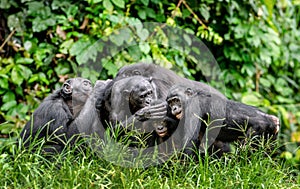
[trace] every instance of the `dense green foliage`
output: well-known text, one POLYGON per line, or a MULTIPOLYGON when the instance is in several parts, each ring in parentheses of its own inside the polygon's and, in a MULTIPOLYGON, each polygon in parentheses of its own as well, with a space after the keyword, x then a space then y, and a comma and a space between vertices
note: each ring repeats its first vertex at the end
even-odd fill
MULTIPOLYGON (((79 75, 93 80, 112 78, 120 67, 129 63, 150 60, 158 61, 162 66, 180 68, 178 73, 195 80, 204 80, 211 75, 207 72, 199 74, 203 68, 198 66, 193 53, 186 53, 182 50, 168 48, 166 44, 171 43, 165 33, 160 33, 160 43, 146 43, 151 36, 147 28, 140 27, 140 23, 149 22, 165 23, 170 27, 177 27, 203 41, 214 55, 221 69, 220 79, 226 87, 226 95, 230 98, 260 107, 267 112, 279 116, 282 122, 281 137, 283 156, 295 163, 300 162, 300 152, 297 148, 300 141, 300 109, 299 105, 300 99, 299 91, 300 73, 300 0, 268 0, 244 1, 178 0, 132 0, 67 0, 63 1, 55 0, 2 0, 0 4, 0 39, 1 43, 0 74, 0 93, 1 97, 0 121, 5 123, 0 125, 0 133, 2 137, 14 136, 21 128, 42 99, 67 78, 79 75), (139 40, 137 45, 124 49, 115 48, 124 45, 128 45, 128 39, 132 36, 118 35, 119 29, 125 27, 134 28, 139 40), (99 39, 111 44, 114 48, 98 45, 99 39), (101 64, 100 68, 89 67, 91 62, 101 64)), ((221 88, 219 83, 211 81, 211 85, 221 88)), ((186 49, 191 52, 197 49, 186 49)))

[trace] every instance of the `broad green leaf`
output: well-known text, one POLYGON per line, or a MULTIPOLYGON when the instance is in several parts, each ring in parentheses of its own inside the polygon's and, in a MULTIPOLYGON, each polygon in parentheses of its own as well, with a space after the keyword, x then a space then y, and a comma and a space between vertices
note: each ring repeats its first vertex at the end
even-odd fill
POLYGON ((9 15, 7 19, 7 24, 11 31, 14 29, 18 32, 22 32, 21 33, 26 30, 26 27, 24 23, 25 21, 25 16, 23 12, 20 12, 16 14, 9 15))
POLYGON ((12 69, 11 76, 12 82, 18 85, 21 85, 24 79, 20 69, 20 68, 16 66, 12 69))
POLYGON ((139 45, 132 45, 134 46, 130 46, 127 48, 128 50, 129 55, 135 60, 133 61, 140 61, 140 60, 142 56, 142 52, 143 52, 142 48, 146 48, 144 50, 148 47, 142 47, 139 45))
POLYGON ((9 86, 8 81, 6 78, 0 77, 0 88, 4 89, 8 89, 9 86))
POLYGON ((140 49, 144 54, 148 54, 149 53, 151 49, 148 43, 142 42, 140 44, 139 42, 139 47, 140 49))
POLYGON ((22 65, 18 65, 18 66, 20 69, 22 73, 23 77, 23 78, 27 80, 30 76, 32 73, 32 72, 29 68, 22 65))
POLYGON ((114 8, 110 0, 104 0, 103 3, 104 8, 110 12, 113 11, 113 7, 114 8))
POLYGON ((121 8, 125 8, 125 4, 124 0, 112 0, 113 3, 117 6, 121 8))
POLYGON ((175 57, 175 61, 178 66, 183 67, 184 65, 184 59, 180 56, 176 54, 175 57))
POLYGON ((65 64, 57 64, 59 65, 54 68, 54 69, 57 75, 67 75, 65 74, 70 73, 71 69, 70 71, 69 65, 65 64))
POLYGON ((149 31, 146 29, 144 28, 140 30, 137 30, 137 34, 141 41, 145 41, 148 37, 149 35, 149 31))
POLYGON ((201 15, 205 18, 203 19, 208 20, 210 18, 210 14, 209 9, 205 4, 201 4, 200 8, 199 8, 201 15))
POLYGON ((263 86, 268 88, 271 87, 271 82, 268 80, 264 78, 260 78, 259 82, 260 80, 260 82, 263 86))
POLYGON ((97 41, 93 43, 92 44, 92 39, 83 39, 78 41, 73 44, 70 50, 70 54, 74 56, 74 55, 76 56, 76 60, 80 66, 81 65, 87 63, 88 63, 89 59, 91 59, 94 63, 96 60, 97 54, 103 51, 103 44, 101 41, 97 41))
POLYGON ((47 85, 49 85, 49 82, 45 74, 41 72, 39 73, 38 74, 39 80, 43 82, 47 85))
POLYGON ((114 76, 113 77, 117 74, 118 70, 117 66, 111 62, 106 62, 108 63, 104 63, 103 67, 108 70, 108 75, 114 76))
POLYGON ((257 97, 259 96, 253 93, 251 93, 249 94, 243 95, 242 100, 241 98, 242 103, 246 103, 245 104, 257 106, 261 104, 261 100, 257 97))
POLYGON ((144 20, 145 18, 146 20, 146 13, 145 9, 142 9, 142 8, 138 10, 138 15, 140 18, 144 20))
POLYGON ((16 63, 19 64, 29 64, 33 63, 34 60, 30 58, 26 58, 22 57, 18 59, 17 59, 16 63))
POLYGON ((10 101, 5 103, 1 106, 1 110, 3 111, 7 111, 11 109, 18 104, 17 103, 14 99, 13 101, 10 101))
POLYGON ((5 104, 5 102, 13 101, 17 98, 15 98, 15 94, 11 91, 6 92, 3 96, 2 100, 5 104))
POLYGON ((148 6, 149 2, 149 0, 141 0, 142 3, 146 6, 148 6))

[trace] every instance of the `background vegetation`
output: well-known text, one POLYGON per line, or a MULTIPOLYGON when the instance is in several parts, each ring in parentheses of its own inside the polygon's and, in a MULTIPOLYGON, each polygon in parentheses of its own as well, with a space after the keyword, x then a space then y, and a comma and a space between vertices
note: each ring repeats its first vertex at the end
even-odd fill
MULTIPOLYGON (((298 147, 300 143, 300 85, 300 0, 294 0, 234 0, 230 1, 226 0, 213 1, 208 0, 106 0, 1 0, 0 5, 0 93, 1 97, 0 110, 0 135, 2 143, 7 142, 11 137, 15 137, 36 107, 53 89, 58 88, 66 78, 77 76, 79 69, 81 75, 92 80, 112 78, 121 66, 143 60, 156 60, 163 66, 181 68, 178 72, 194 80, 203 80, 210 75, 206 73, 199 74, 202 69, 197 66, 195 58, 191 55, 172 50, 163 45, 141 43, 133 48, 125 49, 113 58, 108 55, 116 49, 94 48, 88 48, 96 44, 99 39, 104 39, 117 47, 125 44, 128 36, 118 35, 118 30, 125 26, 134 26, 138 23, 151 22, 165 23, 171 27, 177 27, 202 40, 208 47, 216 59, 221 69, 220 79, 224 82, 226 89, 225 93, 229 98, 260 107, 265 111, 280 117, 282 126, 280 133, 280 152, 282 157, 295 166, 300 162, 300 151, 298 147), (102 64, 101 73, 88 66, 89 60, 98 61, 102 64), (99 58, 100 53, 107 55, 99 58)), ((147 29, 141 28, 137 34, 141 38, 148 38, 147 29)), ((209 83, 218 88, 218 83, 209 83)))

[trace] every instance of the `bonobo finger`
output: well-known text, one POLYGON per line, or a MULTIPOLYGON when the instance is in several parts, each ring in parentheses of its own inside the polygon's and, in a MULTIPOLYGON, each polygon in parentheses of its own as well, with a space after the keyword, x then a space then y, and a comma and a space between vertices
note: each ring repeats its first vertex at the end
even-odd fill
POLYGON ((147 107, 148 110, 153 111, 160 111, 168 109, 167 108, 167 106, 151 106, 147 107))
POLYGON ((166 102, 162 102, 162 103, 154 105, 149 106, 149 108, 154 108, 167 107, 167 103, 166 102))
POLYGON ((165 116, 167 112, 168 111, 163 111, 159 112, 155 112, 155 113, 150 112, 150 115, 151 117, 154 116, 160 115, 158 116, 162 115, 165 116))
POLYGON ((166 116, 164 115, 158 115, 152 116, 152 114, 150 119, 152 120, 155 119, 162 119, 166 116))

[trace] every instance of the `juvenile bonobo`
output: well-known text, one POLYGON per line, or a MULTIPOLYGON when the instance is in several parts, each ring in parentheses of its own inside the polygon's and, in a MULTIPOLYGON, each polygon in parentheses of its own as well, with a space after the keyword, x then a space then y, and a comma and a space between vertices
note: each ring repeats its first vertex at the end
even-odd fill
POLYGON ((46 98, 43 101, 39 106, 34 112, 32 117, 29 122, 28 121, 20 134, 22 142, 26 148, 35 140, 43 138, 45 139, 45 146, 43 147, 44 151, 49 152, 61 152, 65 145, 68 139, 67 134, 68 132, 72 133, 76 133, 77 128, 70 126, 72 122, 77 116, 80 112, 88 97, 92 90, 92 86, 90 81, 86 79, 80 78, 73 78, 67 80, 63 85, 61 89, 57 90, 46 98))
MULTIPOLYGON (((246 126, 245 130, 249 136, 260 135, 267 137, 276 135, 279 129, 279 119, 273 115, 269 115, 259 110, 258 108, 218 97, 212 93, 211 95, 205 91, 200 90, 193 90, 189 87, 177 85, 171 88, 168 95, 167 100, 172 115, 180 120, 184 118, 191 119, 196 116, 200 118, 202 123, 210 118, 212 124, 215 120, 218 126, 209 129, 212 130, 212 139, 219 140, 225 142, 229 142, 240 139, 244 134, 241 127, 246 126), (214 134, 213 130, 217 131, 214 134)), ((200 126, 196 124, 191 125, 184 125, 185 129, 185 135, 191 131, 194 132, 188 136, 189 140, 195 144, 199 144, 199 133, 204 133, 206 129, 207 125, 203 124, 200 126)))

